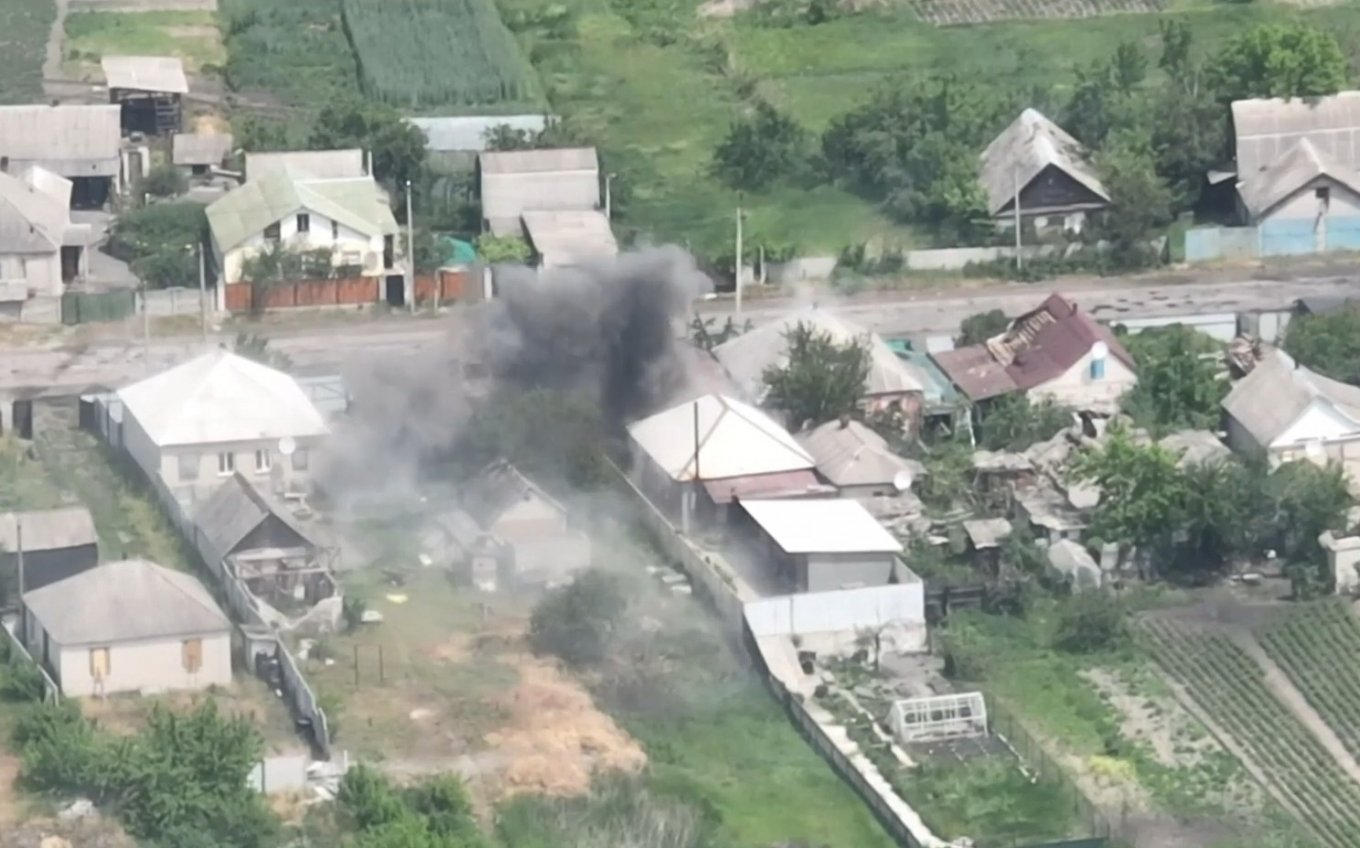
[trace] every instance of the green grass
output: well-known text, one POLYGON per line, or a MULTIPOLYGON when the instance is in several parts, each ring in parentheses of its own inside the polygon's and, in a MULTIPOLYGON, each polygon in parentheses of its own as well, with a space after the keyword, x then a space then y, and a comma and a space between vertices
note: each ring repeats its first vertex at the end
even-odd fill
POLYGON ((215 15, 210 12, 188 11, 167 12, 80 12, 69 14, 65 21, 67 59, 83 66, 97 66, 100 58, 107 55, 168 55, 182 58, 187 72, 195 73, 210 65, 220 67, 227 58, 219 35, 215 15))
POLYGON ((339 0, 292 0, 284 5, 271 0, 220 0, 219 9, 227 52, 226 80, 233 89, 270 95, 288 105, 315 110, 336 97, 358 94, 359 90, 355 58, 344 32, 339 0))
POLYGON ((1010 758, 984 757, 950 763, 926 763, 901 779, 909 788, 908 799, 935 833, 947 838, 970 837, 978 848, 992 848, 1082 835, 1071 830, 1075 824, 1071 800, 1057 783, 1034 781, 1010 758))
POLYGON ((0 511, 39 509, 48 509, 62 505, 64 500, 60 489, 51 480, 40 463, 29 457, 26 445, 12 438, 0 437, 0 511))
POLYGON ((54 0, 5 0, 0 5, 0 104, 39 102, 42 97, 42 68, 45 52, 45 46, 56 12, 54 0))

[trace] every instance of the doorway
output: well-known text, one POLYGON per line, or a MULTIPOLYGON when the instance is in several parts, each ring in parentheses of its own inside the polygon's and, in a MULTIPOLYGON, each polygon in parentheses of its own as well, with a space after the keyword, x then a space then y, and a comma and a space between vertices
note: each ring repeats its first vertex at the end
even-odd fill
POLYGON ((12 429, 17 438, 28 440, 33 439, 33 412, 31 400, 14 400, 12 406, 12 429))
POLYGON ((401 307, 405 305, 405 281, 403 275, 388 275, 385 280, 385 300, 388 305, 392 307, 401 307))

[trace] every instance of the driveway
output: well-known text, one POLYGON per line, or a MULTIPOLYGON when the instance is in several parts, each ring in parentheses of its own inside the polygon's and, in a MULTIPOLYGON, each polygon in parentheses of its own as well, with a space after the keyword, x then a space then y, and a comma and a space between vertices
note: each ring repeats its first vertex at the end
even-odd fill
POLYGON ((107 240, 107 232, 114 219, 113 214, 100 210, 72 210, 71 215, 72 223, 89 225, 92 232, 90 245, 87 249, 89 270, 84 288, 91 291, 102 291, 140 287, 140 281, 131 271, 127 264, 105 253, 102 249, 107 240))

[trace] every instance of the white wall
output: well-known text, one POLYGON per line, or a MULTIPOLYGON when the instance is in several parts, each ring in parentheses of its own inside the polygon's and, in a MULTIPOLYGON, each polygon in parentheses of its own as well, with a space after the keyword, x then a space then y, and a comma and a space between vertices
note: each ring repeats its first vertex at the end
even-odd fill
POLYGON ((806 591, 811 593, 837 590, 854 586, 878 586, 887 585, 898 562, 896 554, 888 553, 818 553, 806 555, 804 559, 806 570, 806 591))
POLYGON ((0 281, 23 280, 31 293, 41 296, 60 296, 63 291, 60 256, 59 251, 48 254, 8 254, 0 255, 0 281))
POLYGON ((1360 434, 1360 428, 1348 419, 1338 413, 1330 404, 1315 399, 1285 432, 1275 439, 1270 448, 1276 449, 1293 447, 1300 450, 1306 443, 1314 441, 1328 441, 1352 437, 1360 434))
POLYGON ((1114 402, 1136 384, 1136 375, 1121 361, 1112 355, 1106 356, 1104 376, 1097 380, 1092 378, 1090 369, 1092 357, 1089 352, 1064 373, 1030 390, 1027 395, 1033 400, 1049 398, 1062 405, 1079 407, 1084 404, 1114 402))
POLYGON ((160 472, 160 450, 152 441, 131 411, 124 406, 123 435, 123 447, 148 477, 158 476, 160 472))
POLYGON ((841 647, 852 646, 859 630, 884 628, 885 648, 900 652, 920 651, 926 648, 924 584, 918 579, 895 585, 774 597, 745 604, 743 612, 753 636, 796 636, 805 641, 812 639, 824 646, 833 641, 841 647))
POLYGON ((1284 201, 1273 208, 1261 220, 1290 219, 1301 219, 1312 220, 1317 218, 1320 210, 1320 204, 1315 194, 1316 189, 1324 186, 1329 188, 1329 200, 1324 217, 1354 217, 1360 214, 1360 196, 1339 183, 1325 176, 1320 176, 1301 187, 1284 201))
POLYGON ((278 452, 278 439, 255 440, 230 443, 187 446, 169 446, 159 449, 157 471, 168 486, 176 490, 192 490, 198 498, 205 497, 213 491, 221 481, 232 474, 219 472, 219 454, 230 453, 234 456, 234 469, 267 490, 276 482, 281 482, 287 491, 306 490, 319 455, 320 437, 296 437, 297 451, 293 456, 285 457, 278 452), (257 471, 256 450, 269 452, 270 471, 257 471), (198 469, 195 477, 186 477, 181 475, 181 457, 198 469), (294 461, 304 458, 306 468, 294 469, 294 461))
MULTIPOLYGON (((232 679, 230 631, 202 636, 202 663, 198 673, 191 674, 183 668, 183 638, 174 638, 109 644, 109 672, 100 691, 105 694, 120 692, 151 693, 186 689, 199 690, 214 685, 229 685, 232 679)), ((106 646, 79 646, 63 647, 53 643, 52 655, 59 658, 59 681, 63 694, 71 697, 96 694, 95 683, 90 673, 92 648, 106 646)))
MULTIPOLYGON (((384 240, 382 235, 369 237, 342 224, 338 226, 338 238, 333 237, 332 220, 314 212, 308 212, 310 220, 308 233, 299 233, 297 227, 297 213, 289 214, 280 220, 280 243, 289 249, 306 250, 325 248, 335 250, 334 265, 357 264, 363 266, 366 274, 376 274, 388 269, 382 267, 384 240), (356 254, 347 258, 344 254, 347 250, 356 254)), ((229 283, 240 282, 243 264, 248 258, 268 250, 272 243, 260 232, 224 254, 214 247, 224 279, 229 283)), ((399 261, 403 241, 398 238, 394 246, 399 261)))

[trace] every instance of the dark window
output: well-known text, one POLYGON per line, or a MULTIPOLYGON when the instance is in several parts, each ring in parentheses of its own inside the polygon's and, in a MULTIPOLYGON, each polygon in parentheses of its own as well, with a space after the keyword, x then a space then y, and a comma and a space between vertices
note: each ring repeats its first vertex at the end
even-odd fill
POLYGON ((331 225, 331 233, 333 241, 339 240, 340 235, 340 228, 338 222, 332 220, 331 225))
POLYGON ((1328 203, 1330 198, 1330 187, 1319 187, 1315 189, 1315 197, 1324 204, 1328 203))
POLYGON ((300 213, 296 216, 297 232, 302 233, 307 233, 310 229, 310 216, 306 213, 300 213))
POLYGON ((269 241, 278 241, 280 238, 280 224, 276 222, 264 228, 264 238, 269 241))

